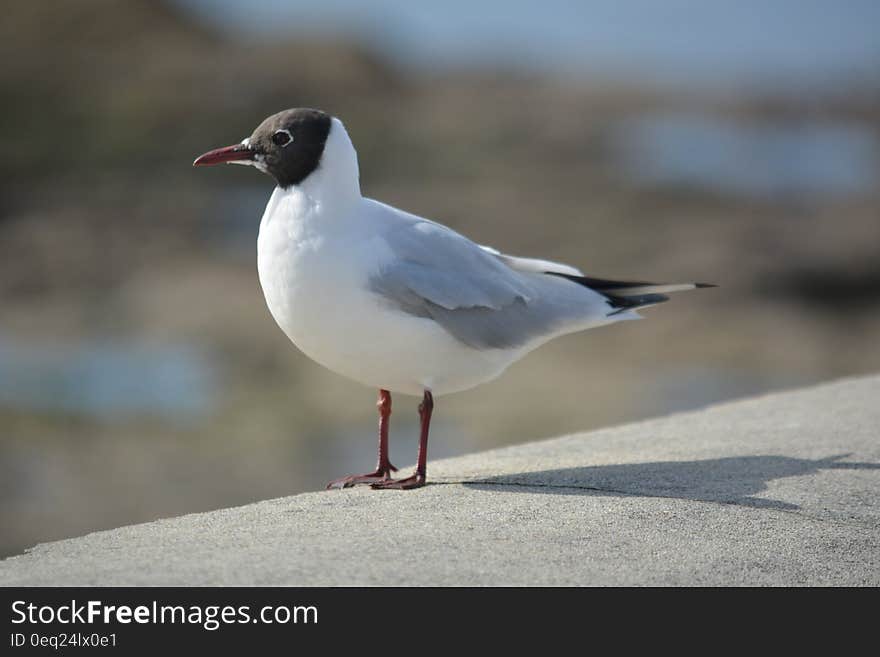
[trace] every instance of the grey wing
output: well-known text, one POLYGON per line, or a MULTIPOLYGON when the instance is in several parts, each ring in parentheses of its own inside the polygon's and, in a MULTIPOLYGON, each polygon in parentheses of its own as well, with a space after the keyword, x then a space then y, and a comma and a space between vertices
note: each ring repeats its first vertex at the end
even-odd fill
POLYGON ((392 232, 384 236, 394 256, 370 279, 369 287, 391 306, 410 315, 432 319, 461 342, 478 349, 519 347, 539 338, 557 333, 566 325, 607 322, 609 307, 605 298, 595 292, 554 276, 516 271, 495 254, 482 248, 464 237, 440 225, 425 220, 392 232))

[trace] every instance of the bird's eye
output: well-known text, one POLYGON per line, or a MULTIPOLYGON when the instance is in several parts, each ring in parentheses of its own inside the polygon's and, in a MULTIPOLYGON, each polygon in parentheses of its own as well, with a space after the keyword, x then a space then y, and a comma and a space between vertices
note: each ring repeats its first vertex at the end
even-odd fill
POLYGON ((292 141, 292 137, 287 130, 282 129, 277 131, 273 134, 271 138, 273 143, 277 146, 283 147, 287 145, 292 141))

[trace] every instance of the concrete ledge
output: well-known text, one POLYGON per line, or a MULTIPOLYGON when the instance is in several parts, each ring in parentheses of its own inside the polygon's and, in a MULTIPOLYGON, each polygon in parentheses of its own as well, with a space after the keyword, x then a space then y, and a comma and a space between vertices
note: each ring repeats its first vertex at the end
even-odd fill
POLYGON ((880 585, 880 377, 869 377, 717 406, 701 411, 430 463, 431 486, 410 492, 357 490, 312 493, 117 529, 35 547, 29 553, 0 562, 0 585, 880 585))

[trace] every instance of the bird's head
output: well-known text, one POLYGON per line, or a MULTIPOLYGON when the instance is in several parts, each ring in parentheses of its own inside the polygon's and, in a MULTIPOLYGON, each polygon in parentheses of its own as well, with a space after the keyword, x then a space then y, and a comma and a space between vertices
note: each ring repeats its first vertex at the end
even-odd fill
POLYGON ((333 120, 329 114, 315 109, 298 108, 283 111, 268 117, 257 127, 251 135, 237 144, 213 150, 201 155, 193 162, 193 166, 208 166, 223 163, 251 165, 273 177, 282 188, 300 184, 320 165, 333 120))

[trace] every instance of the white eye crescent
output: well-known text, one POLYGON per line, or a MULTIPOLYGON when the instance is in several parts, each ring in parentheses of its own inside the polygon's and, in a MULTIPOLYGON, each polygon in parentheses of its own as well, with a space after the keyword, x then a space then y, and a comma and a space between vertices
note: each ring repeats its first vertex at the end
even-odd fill
POLYGON ((293 142, 293 138, 289 131, 285 129, 279 129, 272 135, 271 139, 273 143, 277 146, 281 147, 285 147, 293 142))

